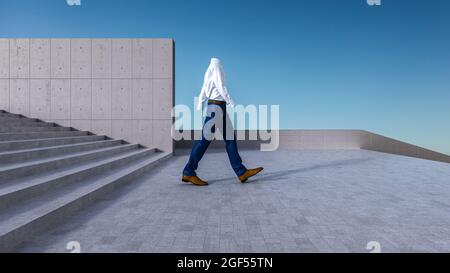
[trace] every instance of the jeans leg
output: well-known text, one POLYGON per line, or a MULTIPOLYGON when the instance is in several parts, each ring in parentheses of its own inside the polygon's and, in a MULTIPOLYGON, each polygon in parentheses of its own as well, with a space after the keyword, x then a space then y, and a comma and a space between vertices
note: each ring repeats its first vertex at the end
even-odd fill
POLYGON ((223 117, 223 126, 222 130, 225 143, 226 149, 230 163, 237 176, 241 176, 243 174, 247 171, 246 167, 242 164, 242 160, 239 154, 238 149, 236 138, 237 138, 233 127, 230 119, 226 112, 226 107, 224 110, 225 113, 223 117), (229 132, 230 136, 226 133, 229 132))
POLYGON ((246 167, 242 164, 242 160, 239 154, 236 140, 235 136, 234 139, 230 140, 225 140, 226 149, 231 165, 237 176, 241 176, 243 174, 247 171, 246 167))
MULTIPOLYGON (((213 114, 212 114, 205 119, 204 126, 202 130, 202 139, 195 142, 195 143, 192 149, 189 160, 183 171, 183 175, 190 176, 196 176, 196 171, 198 167, 198 165, 205 153, 211 142, 210 138, 206 138, 205 135, 209 136, 208 128, 206 128, 206 124, 212 119, 213 119, 215 115, 213 114)), ((211 127, 211 131, 215 132, 215 126, 211 127)))
POLYGON ((196 176, 196 171, 198 167, 198 164, 204 155, 211 142, 212 141, 209 141, 203 137, 202 140, 200 140, 196 141, 192 149, 189 160, 183 171, 183 175, 190 176, 196 176))

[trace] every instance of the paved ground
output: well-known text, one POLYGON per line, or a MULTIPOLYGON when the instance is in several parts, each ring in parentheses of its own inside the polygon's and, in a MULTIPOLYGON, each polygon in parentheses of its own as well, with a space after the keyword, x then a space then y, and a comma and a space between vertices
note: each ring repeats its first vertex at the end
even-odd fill
POLYGON ((266 170, 259 178, 247 184, 240 184, 233 175, 225 153, 210 151, 202 162, 199 173, 201 177, 211 181, 210 187, 199 188, 183 184, 179 181, 181 170, 187 159, 186 155, 176 156, 157 171, 143 177, 131 185, 118 191, 114 195, 81 212, 61 226, 23 245, 20 252, 68 252, 65 245, 70 241, 80 241, 82 252, 368 252, 365 247, 370 240, 380 242, 382 252, 450 251, 450 164, 429 161, 366 151, 352 150, 328 151, 290 151, 267 153, 243 150, 242 155, 249 167, 265 166, 266 170))

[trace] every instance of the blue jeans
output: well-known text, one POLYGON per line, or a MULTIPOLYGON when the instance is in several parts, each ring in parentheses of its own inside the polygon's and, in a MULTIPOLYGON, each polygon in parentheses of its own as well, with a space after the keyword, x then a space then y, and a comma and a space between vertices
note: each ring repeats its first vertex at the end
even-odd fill
POLYGON ((183 171, 183 175, 190 176, 196 176, 196 171, 199 163, 213 139, 216 127, 220 130, 224 139, 229 160, 233 169, 237 176, 240 176, 247 171, 246 167, 242 164, 242 160, 239 154, 236 139, 236 135, 226 111, 226 104, 220 104, 208 103, 207 113, 202 132, 202 139, 196 141, 192 149, 189 160, 183 171), (227 136, 227 131, 231 135, 227 136))

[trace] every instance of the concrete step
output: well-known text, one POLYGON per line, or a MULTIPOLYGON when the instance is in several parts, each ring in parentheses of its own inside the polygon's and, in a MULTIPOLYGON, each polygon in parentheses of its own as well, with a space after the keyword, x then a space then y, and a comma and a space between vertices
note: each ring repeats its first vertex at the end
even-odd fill
POLYGON ((21 118, 19 117, 25 117, 19 114, 16 114, 5 112, 0 112, 0 117, 17 117, 21 118))
POLYGON ((33 160, 58 156, 65 154, 75 153, 80 152, 97 149, 108 147, 115 146, 123 144, 123 141, 119 140, 106 140, 102 141, 98 141, 72 144, 47 147, 30 149, 19 150, 4 152, 0 152, 0 165, 10 163, 8 164, 19 162, 29 161, 33 160))
POLYGON ((75 182, 84 180, 101 173, 119 168, 133 161, 147 157, 157 152, 155 149, 147 149, 142 148, 123 153, 101 160, 93 160, 85 162, 65 168, 40 174, 27 179, 21 178, 0 185, 0 213, 13 206, 29 200, 33 198, 57 189, 75 182))
POLYGON ((70 131, 73 129, 69 127, 59 127, 53 126, 55 127, 43 126, 33 126, 21 127, 15 126, 17 127, 3 126, 5 127, 0 127, 0 133, 6 133, 31 132, 42 132, 61 131, 70 131))
POLYGON ((120 153, 137 149, 139 148, 139 144, 125 144, 117 146, 92 150, 85 152, 74 153, 60 156, 37 160, 6 165, 4 164, 0 165, 0 184, 17 178, 29 176, 45 172, 59 168, 62 168, 81 163, 89 160, 100 159, 120 153))
POLYGON ((123 167, 114 169, 90 178, 80 183, 74 183, 55 192, 53 191, 43 195, 28 202, 21 206, 15 207, 0 216, 0 252, 13 251, 20 243, 29 239, 33 236, 59 223, 79 210, 87 206, 99 198, 109 193, 118 187, 128 183, 143 173, 155 167, 155 166, 172 155, 168 153, 157 153, 137 161, 133 161, 123 167))
POLYGON ((162 153, 155 149, 148 149, 136 144, 129 144, 121 140, 112 140, 104 136, 99 136, 50 123, 13 114, 0 110, 0 252, 12 251, 21 243, 59 223, 77 211, 88 205, 117 187, 132 181, 144 172, 150 170, 172 155, 169 153, 162 153))
POLYGON ((33 132, 11 133, 0 133, 0 141, 4 141, 23 140, 32 139, 53 138, 66 137, 73 136, 71 137, 78 136, 88 135, 90 133, 83 131, 64 131, 62 132, 33 132))
POLYGON ((33 121, 35 122, 40 121, 39 119, 23 117, 21 116, 0 116, 0 123, 1 121, 5 122, 9 122, 26 121, 33 121))
POLYGON ((13 122, 5 121, 1 121, 0 119, 0 127, 53 127, 58 126, 54 123, 39 121, 20 120, 13 122))
POLYGON ((88 135, 86 136, 65 137, 55 138, 34 139, 28 140, 22 140, 6 141, 0 142, 0 152, 19 150, 39 148, 46 147, 61 145, 66 145, 80 143, 98 141, 108 139, 104 136, 88 135))

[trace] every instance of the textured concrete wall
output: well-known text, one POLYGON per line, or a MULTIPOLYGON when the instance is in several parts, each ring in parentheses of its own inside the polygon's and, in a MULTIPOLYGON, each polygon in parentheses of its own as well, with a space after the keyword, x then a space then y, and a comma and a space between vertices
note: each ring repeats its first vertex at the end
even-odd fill
POLYGON ((166 151, 173 151, 173 146, 170 131, 172 119, 170 111, 174 103, 174 43, 172 39, 0 39, 0 109, 76 128, 151 147, 156 147, 166 151))
MULTIPOLYGON (((359 149, 364 142, 362 136, 364 131, 356 130, 281 130, 278 132, 279 138, 279 149, 359 149)), ((245 134, 245 139, 249 139, 250 134, 258 136, 258 140, 250 140, 238 141, 239 147, 242 149, 259 149, 262 143, 268 143, 268 141, 262 141, 259 137, 258 132, 254 131, 246 131, 238 130, 237 134, 245 134)), ((194 141, 184 140, 175 142, 176 148, 181 149, 190 148, 193 144, 194 141)), ((210 147, 215 148, 223 148, 224 144, 223 141, 214 141, 210 147)), ((193 130, 190 133, 193 139, 193 130)), ((196 134, 200 133, 198 130, 196 134)))
MULTIPOLYGON (((279 149, 364 149, 394 154, 420 158, 450 163, 450 156, 386 137, 362 130, 281 130, 279 133, 279 149)), ((238 141, 239 149, 259 149, 262 143, 267 143, 267 141, 263 141, 259 140, 252 140, 238 141)), ((195 141, 189 140, 177 141, 175 145, 177 149, 190 149, 195 141)), ((211 148, 224 148, 224 141, 215 141, 211 143, 211 148)), ((238 133, 246 133, 246 139, 249 139, 250 131, 238 131, 238 133)), ((192 130, 190 133, 192 137, 194 133, 192 130)), ((252 134, 258 134, 252 130, 252 134)))
POLYGON ((407 156, 420 158, 443 162, 450 163, 450 156, 445 154, 440 153, 427 149, 413 145, 407 143, 383 136, 369 132, 363 131, 362 134, 363 138, 361 145, 361 149, 363 149, 382 152, 394 154, 407 156))

